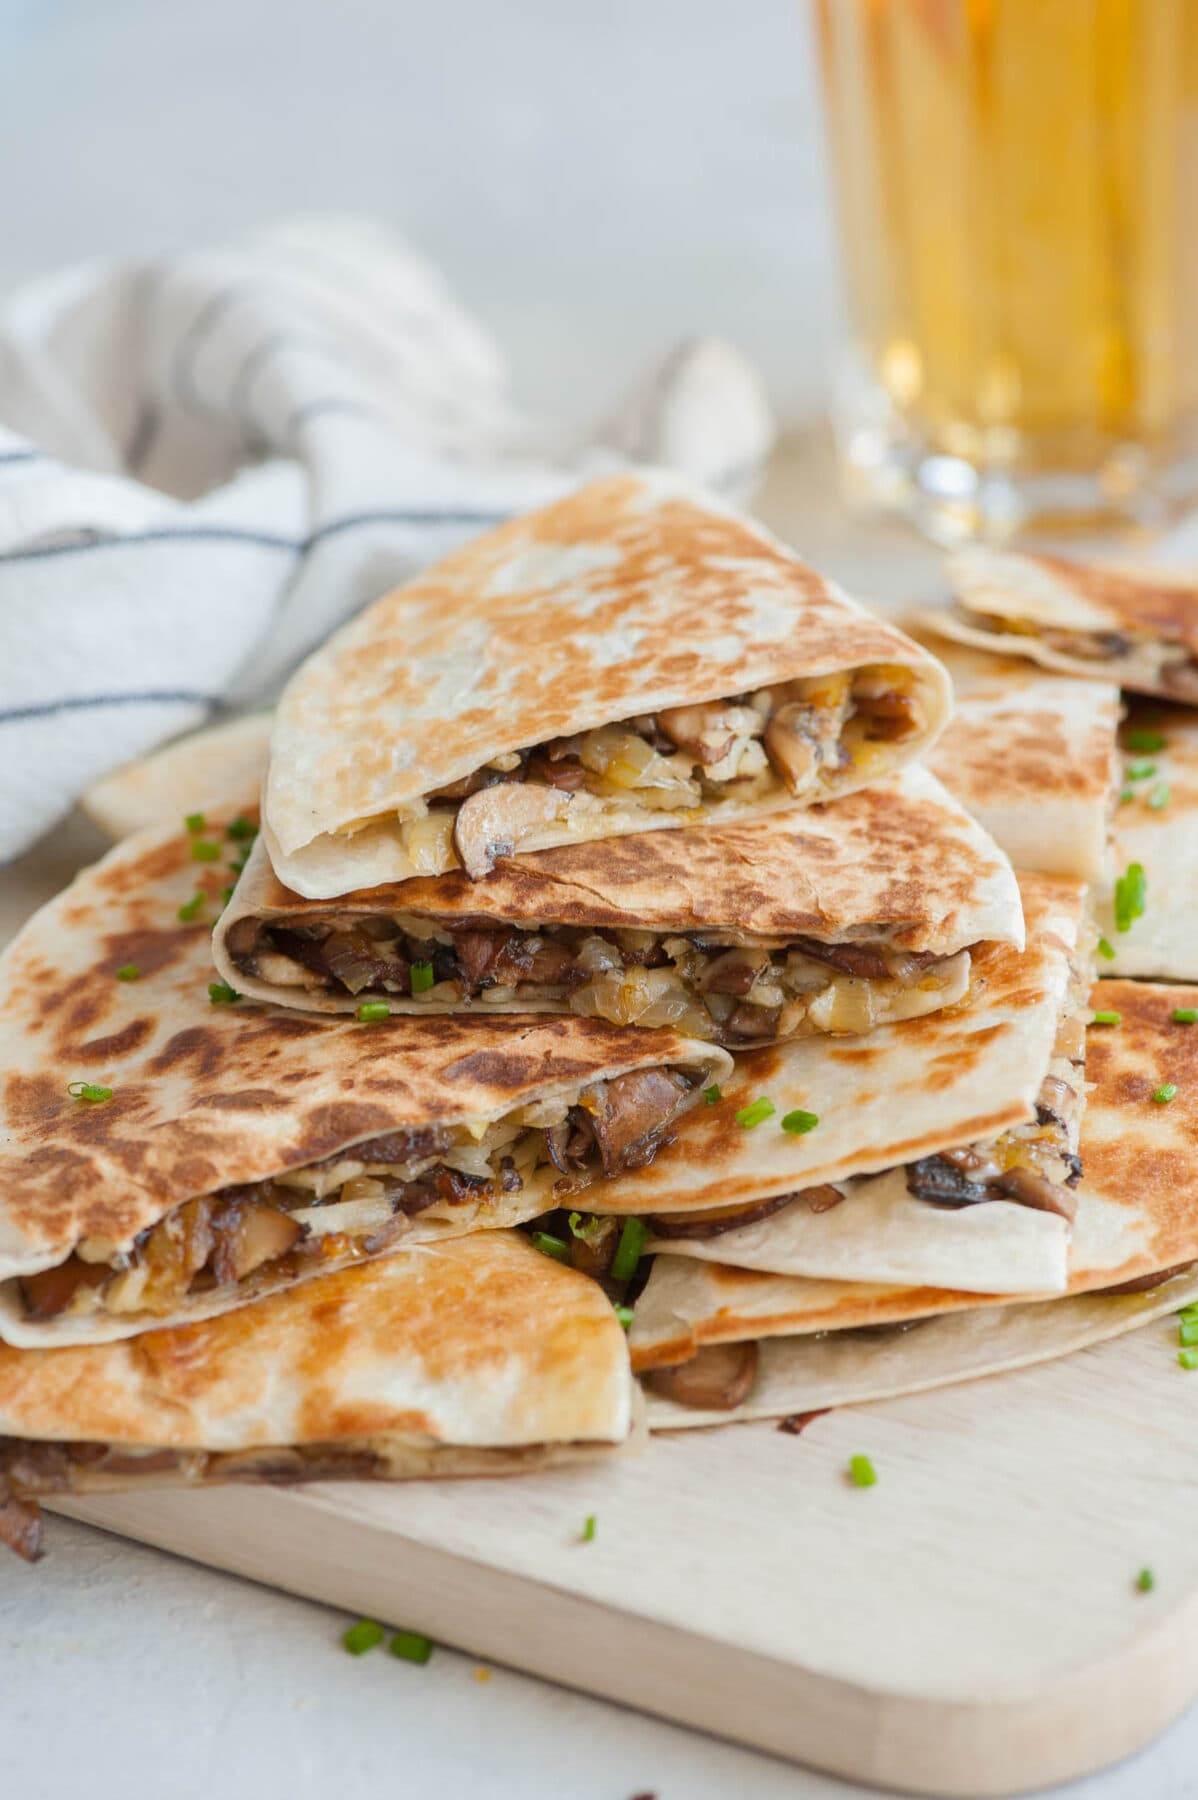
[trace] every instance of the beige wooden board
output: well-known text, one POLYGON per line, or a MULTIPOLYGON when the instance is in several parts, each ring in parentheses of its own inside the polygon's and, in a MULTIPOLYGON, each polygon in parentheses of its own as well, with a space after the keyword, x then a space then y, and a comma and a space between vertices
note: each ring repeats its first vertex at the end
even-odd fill
POLYGON ((959 1797, 1024 1791, 1101 1767, 1145 1743, 1198 1691, 1197 1379, 1178 1368, 1171 1325, 1161 1323, 1055 1364, 817 1419, 797 1438, 761 1424, 657 1438, 639 1459, 518 1479, 281 1490, 152 1491, 64 1507, 75 1516, 222 1567, 428 1634, 472 1652, 826 1769, 890 1787, 959 1797), (847 1458, 860 1451, 874 1459, 878 1485, 859 1491, 846 1480, 847 1458), (1134 1577, 1145 1564, 1156 1572, 1156 1590, 1139 1594, 1134 1577), (594 1542, 579 1541, 587 1514, 598 1517, 594 1542))

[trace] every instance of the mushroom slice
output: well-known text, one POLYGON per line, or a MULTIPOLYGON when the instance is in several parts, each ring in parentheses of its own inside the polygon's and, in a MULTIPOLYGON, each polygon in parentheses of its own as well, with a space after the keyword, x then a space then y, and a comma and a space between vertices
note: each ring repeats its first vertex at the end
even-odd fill
POLYGON ((453 834, 456 850, 468 875, 476 881, 491 871, 497 857, 513 854, 520 841, 538 828, 564 820, 573 802, 573 794, 535 784, 504 783, 480 790, 464 801, 456 815, 453 834))
POLYGON ((764 747, 771 764, 795 796, 799 795, 811 785, 818 773, 822 759, 817 726, 813 708, 800 702, 791 702, 779 708, 771 717, 764 732, 764 747))
POLYGON ((653 1370, 643 1378, 653 1393, 677 1404, 703 1410, 732 1411, 747 1398, 754 1384, 759 1360, 759 1347, 756 1341, 704 1346, 688 1361, 676 1366, 653 1370))
POLYGON ((717 701, 667 709, 657 714, 657 723, 663 733, 679 748, 687 752, 705 767, 719 763, 730 751, 737 737, 753 736, 760 728, 760 719, 752 708, 717 701))

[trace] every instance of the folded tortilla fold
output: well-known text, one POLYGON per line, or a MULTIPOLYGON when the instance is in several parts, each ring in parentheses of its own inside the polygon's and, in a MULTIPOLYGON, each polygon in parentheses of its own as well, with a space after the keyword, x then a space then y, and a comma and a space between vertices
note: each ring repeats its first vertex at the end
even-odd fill
MULTIPOLYGON (((1095 987, 1094 999, 1122 1016, 1119 1027, 1092 1030, 1087 1062, 1090 1091, 1082 1129, 1082 1177, 1069 1251, 1068 1296, 1091 1295, 1112 1307, 1112 1321, 1146 1314, 1155 1286, 1128 1308, 1126 1295, 1101 1296, 1099 1291, 1176 1275, 1192 1285, 1198 1256, 1198 1028, 1174 1022, 1175 1008, 1198 1005, 1198 989, 1109 980, 1095 987), (1177 1094, 1163 1104, 1152 1097, 1169 1083, 1177 1094)), ((1010 1296, 878 1283, 830 1281, 752 1271, 673 1255, 658 1255, 636 1307, 629 1341, 636 1369, 682 1362, 705 1345, 856 1330, 978 1309, 1001 1308, 1010 1296)), ((1058 1327, 1058 1300, 1037 1300, 1045 1345, 1057 1344, 1078 1319, 1089 1342, 1101 1313, 1077 1309, 1058 1327)), ((976 1346, 977 1334, 963 1327, 949 1343, 976 1346)), ((864 1361, 877 1341, 865 1333, 857 1341, 864 1361)), ((971 1347, 971 1373, 987 1372, 971 1347)), ((828 1360, 842 1374, 847 1352, 828 1360)), ((1000 1353, 1002 1326, 996 1326, 996 1358, 1000 1353)), ((929 1357, 939 1340, 929 1337, 929 1357)), ((1035 1340, 1034 1320, 1025 1335, 1035 1340)))
MULTIPOLYGON (((856 1184, 839 1204, 834 1195, 816 1196, 818 1211, 803 1197, 791 1203, 804 1209, 801 1253, 804 1273, 878 1280, 882 1266, 901 1267, 909 1283, 919 1258, 927 1257, 938 1281, 946 1279, 944 1257, 972 1272, 971 1286, 992 1283, 985 1259, 970 1247, 983 1238, 1024 1291, 1048 1291, 1063 1284, 1067 1221, 1052 1212, 1011 1207, 1018 1242, 906 1192, 906 1172, 898 1183, 865 1180, 932 1161, 931 1175, 958 1176, 939 1165, 943 1153, 974 1145, 991 1146, 1002 1169, 1034 1167, 1045 1147, 1066 1166, 1083 1096, 1078 1063, 1084 1051, 1085 949, 1078 944, 1085 890, 1079 885, 1039 875, 1021 878, 1027 933, 1026 952, 990 945, 976 952, 968 1000, 946 1011, 850 1040, 805 1039, 745 1054, 712 1103, 692 1109, 651 1165, 622 1173, 586 1197, 588 1210, 656 1218, 661 1236, 678 1233, 679 1215, 743 1207, 853 1182, 870 1189, 876 1212, 895 1205, 903 1215, 894 1232, 883 1234, 874 1214, 859 1234, 851 1230, 856 1184), (1036 1117, 1049 1080, 1061 1084, 1052 1105, 1062 1118, 1036 1117), (903 1257, 901 1264, 881 1265, 882 1255, 903 1257)), ((772 1218, 737 1228, 769 1241, 772 1218)))
POLYGON ((219 859, 238 856, 245 823, 212 814, 202 833, 152 830, 124 842, 34 917, 0 959, 6 1002, 0 1028, 3 1074, 0 1109, 0 1336, 23 1345, 123 1337, 173 1320, 206 1317, 358 1259, 486 1225, 512 1224, 550 1208, 558 1177, 546 1135, 584 1093, 596 1127, 577 1188, 630 1155, 652 1154, 677 1114, 732 1066, 726 1051, 665 1031, 650 1034, 574 1018, 321 1020, 242 1001, 211 979, 209 935, 229 872, 219 859))
POLYGON ((1099 960, 1098 973, 1176 981, 1198 981, 1198 715, 1179 708, 1140 703, 1131 707, 1124 736, 1123 785, 1113 819, 1113 851, 1104 880, 1098 884, 1095 896, 1095 918, 1114 955, 1099 960), (1120 928, 1115 903, 1115 884, 1137 866, 1144 874, 1144 909, 1120 928))
POLYGON ((644 472, 601 481, 478 539, 360 614, 311 656, 287 685, 276 712, 264 801, 265 836, 278 877, 297 893, 320 898, 461 866, 477 878, 501 855, 680 825, 725 823, 839 797, 917 758, 928 748, 949 712, 949 680, 936 660, 890 624, 859 607, 759 526, 663 473, 644 472))
POLYGON ((633 1389, 624 1334, 601 1287, 536 1250, 521 1233, 494 1230, 424 1247, 409 1254, 329 1275, 232 1313, 123 1342, 36 1350, 0 1346, 0 1535, 20 1547, 20 1528, 37 1526, 14 1507, 5 1530, 5 1498, 98 1491, 157 1483, 379 1479, 515 1472, 625 1441, 633 1419, 633 1389))
POLYGON ((1192 704, 1198 703, 1198 580, 1192 572, 1151 564, 1089 564, 1054 555, 997 551, 976 546, 950 557, 947 568, 956 603, 919 615, 926 627, 957 642, 1022 657, 1070 675, 1114 681, 1123 688, 1192 704))
POLYGON ((650 1431, 676 1430, 807 1414, 837 1407, 885 1400, 1050 1361, 1140 1328, 1198 1300, 1198 1272, 1178 1275, 1147 1291, 1123 1295, 1084 1294, 1043 1303, 1023 1302, 941 1314, 906 1326, 836 1330, 809 1336, 768 1338, 760 1342, 756 1374, 748 1398, 733 1409, 689 1406, 650 1391, 647 1399, 650 1431))
POLYGON ((459 872, 376 888, 330 901, 305 900, 280 885, 260 840, 213 935, 214 962, 226 981, 248 996, 317 1012, 347 1012, 380 993, 396 1012, 573 1012, 622 1024, 669 1025, 732 1046, 818 1032, 855 1033, 959 1001, 968 983, 970 948, 985 940, 1023 945, 1023 920, 1018 886, 1003 853, 927 771, 914 766, 830 806, 711 829, 648 833, 508 858, 476 883, 459 872))

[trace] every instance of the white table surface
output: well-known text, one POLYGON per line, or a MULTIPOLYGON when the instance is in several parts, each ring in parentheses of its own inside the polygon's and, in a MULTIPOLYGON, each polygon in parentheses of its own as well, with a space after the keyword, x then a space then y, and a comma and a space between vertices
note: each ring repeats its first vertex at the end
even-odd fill
MULTIPOLYGON (((0 133, 11 178, 0 250, 0 283, 104 249, 142 252, 221 234, 285 212, 354 208, 393 218, 439 259, 511 353, 521 397, 557 418, 585 418, 646 357, 688 329, 721 329, 760 360, 783 418, 796 425, 819 408, 836 320, 809 45, 796 0, 523 0, 517 9, 477 1, 213 0, 187 8, 134 0, 11 0, 0 6, 0 133)), ((851 1800, 857 1789, 497 1668, 479 1682, 474 1661, 440 1649, 426 1668, 341 1652, 339 1615, 60 1520, 49 1522, 49 1558, 35 1568, 0 1561, 0 1793, 41 1800, 86 1790, 96 1800, 323 1800, 329 1794, 480 1795, 489 1800, 775 1800, 851 1800)), ((826 451, 815 437, 780 464, 765 505, 811 556, 847 581, 896 598, 932 580, 935 562, 900 531, 849 525, 831 501, 826 451)), ((1198 1794, 1198 1712, 1129 1765, 1062 1791, 1074 1800, 1185 1800, 1198 1794)), ((81 840, 59 833, 57 852, 36 864, 47 894, 81 840)), ((0 881, 0 910, 12 904, 12 877, 0 881)))

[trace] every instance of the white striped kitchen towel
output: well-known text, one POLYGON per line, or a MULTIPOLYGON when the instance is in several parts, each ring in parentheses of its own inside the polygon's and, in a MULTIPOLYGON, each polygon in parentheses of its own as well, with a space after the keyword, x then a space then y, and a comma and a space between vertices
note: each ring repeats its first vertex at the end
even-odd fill
POLYGON ((732 498, 747 498, 772 446, 773 426, 755 371, 733 347, 712 338, 683 343, 590 436, 570 438, 530 423, 513 408, 498 351, 429 265, 394 235, 355 220, 286 225, 227 247, 137 267, 93 264, 34 284, 0 309, 0 861, 10 859, 54 823, 97 776, 221 710, 267 699, 297 661, 346 616, 465 538, 629 459, 670 464, 732 498))

